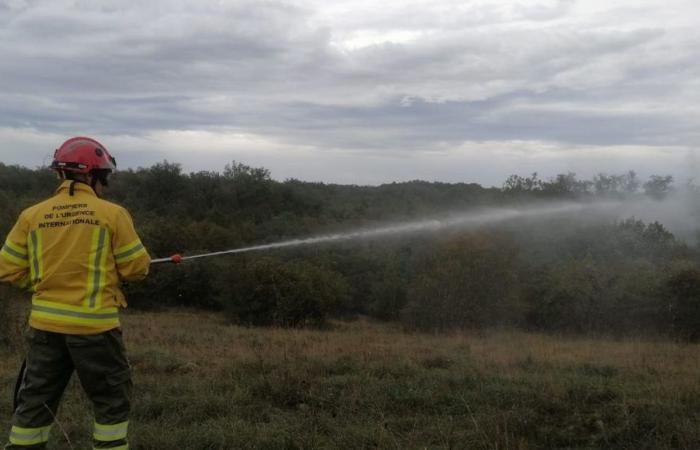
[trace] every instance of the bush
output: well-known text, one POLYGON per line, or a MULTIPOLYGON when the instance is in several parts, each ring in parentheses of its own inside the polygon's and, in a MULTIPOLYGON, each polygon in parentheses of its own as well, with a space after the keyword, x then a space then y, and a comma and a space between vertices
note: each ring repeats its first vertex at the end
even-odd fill
POLYGON ((10 339, 10 327, 7 325, 11 323, 10 314, 10 300, 7 287, 3 285, 0 285, 0 323, 4 324, 4 326, 0 327, 0 347, 5 347, 9 345, 10 339))
POLYGON ((151 267, 149 276, 141 282, 126 285, 124 289, 129 305, 139 309, 149 309, 167 306, 181 306, 200 307, 208 309, 219 309, 217 277, 219 273, 217 264, 212 260, 203 261, 195 260, 175 266, 167 264, 156 265, 151 267))
POLYGON ((370 284, 370 293, 369 297, 370 301, 368 313, 373 317, 384 321, 397 320, 401 309, 406 305, 407 299, 406 281, 396 268, 389 266, 380 273, 381 277, 370 284))
POLYGON ((222 304, 233 322, 249 325, 263 326, 270 325, 287 327, 312 326, 318 327, 323 325, 329 314, 342 304, 348 294, 348 287, 344 278, 336 272, 305 262, 297 262, 285 263, 270 256, 252 259, 241 271, 225 282, 222 298, 222 304))
POLYGON ((615 334, 648 333, 654 329, 659 302, 658 291, 659 277, 657 268, 647 261, 642 260, 611 264, 595 263, 591 258, 587 257, 579 260, 570 260, 553 269, 545 275, 543 286, 536 298, 531 297, 527 300, 531 308, 528 316, 529 324, 538 329, 591 334, 615 334))
POLYGON ((401 319, 406 327, 429 330, 443 330, 461 328, 481 328, 515 323, 519 320, 523 310, 517 303, 516 249, 510 240, 501 235, 482 232, 466 235, 444 241, 428 259, 425 267, 409 288, 409 302, 402 312, 401 319))
POLYGON ((683 340, 696 341, 700 340, 700 271, 696 268, 685 268, 671 275, 666 282, 665 289, 667 300, 664 313, 660 316, 665 319, 662 327, 672 335, 683 340))
POLYGON ((23 344, 23 331, 26 327, 30 305, 29 298, 30 294, 21 292, 20 290, 5 284, 0 284, 0 324, 0 348, 15 350, 20 349, 23 344))

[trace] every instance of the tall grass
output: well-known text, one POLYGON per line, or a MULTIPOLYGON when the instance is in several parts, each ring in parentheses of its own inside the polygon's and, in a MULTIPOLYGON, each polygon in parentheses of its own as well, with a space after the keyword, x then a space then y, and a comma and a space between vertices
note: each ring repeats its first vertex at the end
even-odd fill
MULTIPOLYGON (((335 323, 331 330, 250 329, 227 325, 219 315, 173 310, 166 313, 137 313, 124 316, 125 335, 134 371, 135 397, 131 431, 132 449, 273 449, 320 448, 543 449, 556 448, 685 449, 700 448, 700 346, 661 341, 584 339, 504 331, 444 335, 406 334, 398 328, 361 321, 335 323)), ((88 402, 74 380, 58 416, 75 448, 90 448, 90 421, 88 402)), ((2 401, 0 407, 3 429, 9 429, 11 387, 19 359, 15 353, 1 354, 2 401)), ((64 438, 54 431, 51 449, 67 448, 64 438)))

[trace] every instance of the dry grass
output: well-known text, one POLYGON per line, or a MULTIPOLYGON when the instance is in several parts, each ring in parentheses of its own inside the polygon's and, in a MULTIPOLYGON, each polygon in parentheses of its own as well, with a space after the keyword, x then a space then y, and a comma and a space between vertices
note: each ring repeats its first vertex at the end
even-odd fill
MULTIPOLYGON (((251 329, 228 325, 220 315, 192 311, 173 311, 165 313, 137 313, 124 316, 125 336, 134 369, 136 392, 132 432, 132 449, 319 448, 473 448, 486 449, 589 448, 700 448, 700 346, 660 341, 583 339, 507 331, 444 335, 408 334, 393 326, 360 321, 335 323, 331 330, 251 329)), ((77 448, 89 448, 90 418, 86 415, 87 402, 74 383, 58 416, 77 448)), ((5 428, 8 424, 10 392, 19 358, 7 352, 0 367, 4 401, 0 408, 5 428)), ((57 434, 52 448, 66 448, 57 434)))

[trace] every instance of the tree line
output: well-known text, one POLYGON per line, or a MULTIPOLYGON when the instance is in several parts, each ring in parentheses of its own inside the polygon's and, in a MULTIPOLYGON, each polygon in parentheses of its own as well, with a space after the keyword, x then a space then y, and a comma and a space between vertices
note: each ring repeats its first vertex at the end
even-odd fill
MULTIPOLYGON (((673 235, 661 222, 646 223, 634 217, 611 219, 568 217, 515 221, 477 229, 346 242, 214 258, 173 266, 155 266, 146 282, 125 286, 132 308, 186 306, 219 310, 237 324, 286 326, 324 326, 331 317, 369 316, 379 320, 399 322, 408 329, 431 331, 505 326, 564 333, 634 335, 666 335, 692 340, 700 337, 700 274, 697 243, 673 235)), ((440 183, 420 181, 363 186, 273 180, 268 170, 233 162, 219 172, 185 173, 179 165, 165 161, 150 167, 118 172, 112 179, 107 197, 129 209, 145 244, 153 256, 162 257, 175 253, 192 254, 431 217, 450 211, 464 211, 563 200, 629 199, 661 202, 683 192, 697 211, 700 197, 692 185, 676 186, 671 176, 654 175, 643 181, 632 171, 622 174, 600 174, 586 181, 569 172, 544 181, 536 175, 510 175, 500 188, 488 188, 472 183, 440 183)), ((0 164, 0 235, 4 238, 22 209, 52 194, 58 182, 53 174, 44 168, 34 170, 0 164)))

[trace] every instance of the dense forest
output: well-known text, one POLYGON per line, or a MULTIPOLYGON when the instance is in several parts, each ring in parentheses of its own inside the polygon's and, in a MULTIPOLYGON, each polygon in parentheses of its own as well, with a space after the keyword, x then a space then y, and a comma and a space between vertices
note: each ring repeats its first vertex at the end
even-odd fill
MULTIPOLYGON (((125 286, 131 308, 149 309, 184 306, 220 311, 237 324, 286 326, 324 326, 329 318, 369 317, 403 324, 407 329, 430 331, 492 327, 512 327, 561 333, 668 336, 691 340, 700 339, 700 268, 694 221, 700 211, 700 195, 692 184, 676 186, 671 176, 653 176, 641 181, 634 172, 617 175, 599 174, 591 180, 580 180, 572 172, 543 180, 534 175, 509 177, 500 188, 486 188, 476 184, 452 184, 418 181, 371 186, 351 186, 272 179, 268 170, 233 162, 221 172, 184 173, 180 166, 166 161, 150 167, 117 172, 111 180, 107 198, 128 208, 152 257, 164 257, 175 253, 192 254, 435 217, 450 213, 567 202, 613 201, 663 211, 667 217, 648 222, 634 216, 563 215, 525 219, 435 233, 417 233, 211 258, 174 265, 154 265, 147 281, 125 286), (682 236, 673 234, 665 220, 677 221, 676 209, 688 218, 682 236), (675 209, 666 207, 683 199, 675 209)), ((45 168, 34 170, 0 164, 0 235, 4 238, 22 209, 52 194, 57 184, 56 176, 45 168)), ((17 292, 4 290, 8 297, 19 297, 17 292)), ((8 301, 0 301, 0 316, 8 301)))

